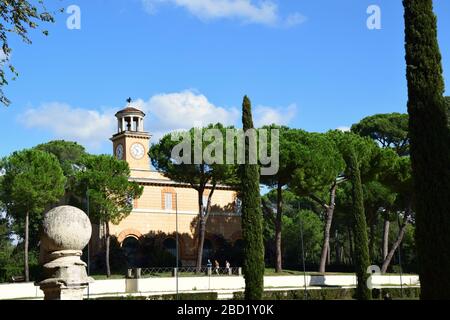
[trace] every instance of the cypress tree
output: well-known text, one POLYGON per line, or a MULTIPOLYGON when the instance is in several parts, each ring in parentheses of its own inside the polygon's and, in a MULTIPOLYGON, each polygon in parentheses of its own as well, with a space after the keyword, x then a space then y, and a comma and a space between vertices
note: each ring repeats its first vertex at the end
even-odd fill
MULTIPOLYGON (((247 138, 245 139, 246 157, 245 164, 239 166, 239 174, 241 181, 242 221, 242 231, 244 247, 243 271, 246 285, 245 292, 245 300, 261 300, 264 288, 264 271, 265 267, 264 262, 263 227, 260 191, 260 176, 258 164, 249 164, 249 159, 248 155, 249 149, 249 142, 247 138)), ((243 128, 244 132, 250 129, 254 129, 251 108, 251 102, 246 95, 243 102, 243 128)))
POLYGON ((448 123, 449 129, 450 127, 450 96, 446 96, 448 97, 445 97, 446 104, 447 106, 446 105, 448 123))
POLYGON ((441 56, 437 39, 437 24, 436 17, 433 12, 433 0, 403 0, 405 25, 405 38, 408 90, 409 99, 408 104, 408 110, 410 117, 409 129, 411 144, 411 159, 413 171, 415 197, 416 203, 416 244, 417 250, 422 299, 450 299, 450 192, 450 133, 448 128, 447 109, 446 103, 443 97, 444 89, 444 82, 442 74, 441 56))
POLYGON ((348 168, 348 176, 352 186, 352 214, 354 221, 354 245, 355 243, 354 256, 355 270, 358 282, 356 292, 356 298, 359 300, 370 300, 372 297, 371 292, 367 286, 368 275, 367 270, 370 265, 370 261, 368 243, 367 226, 364 207, 363 192, 359 165, 355 151, 353 147, 349 147, 349 151, 346 156, 346 160, 348 168))

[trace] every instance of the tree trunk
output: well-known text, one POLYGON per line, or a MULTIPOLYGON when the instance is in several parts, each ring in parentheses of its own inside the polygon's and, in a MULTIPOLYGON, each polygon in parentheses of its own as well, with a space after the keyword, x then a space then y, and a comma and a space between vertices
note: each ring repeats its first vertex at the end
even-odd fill
MULTIPOLYGON (((196 272, 200 274, 202 264, 204 240, 205 240, 205 230, 206 224, 203 217, 200 217, 199 228, 198 251, 197 249, 197 261, 196 272)), ((210 258, 212 257, 207 257, 210 258)))
POLYGON ((203 196, 204 190, 205 189, 201 188, 198 191, 198 209, 199 207, 198 217, 199 221, 198 222, 198 233, 197 250, 197 254, 196 273, 200 273, 202 265, 203 251, 204 242, 205 234, 205 225, 203 217, 203 210, 204 212, 203 203, 203 196))
POLYGON ((331 249, 330 244, 328 244, 327 257, 327 265, 330 265, 331 263, 331 249))
POLYGON ((387 270, 395 253, 395 252, 401 243, 405 234, 411 211, 409 208, 405 213, 405 215, 396 240, 393 245, 391 249, 387 255, 383 263, 381 270, 382 273, 386 273, 387 270))
POLYGON ((324 237, 322 250, 319 271, 321 273, 325 273, 326 264, 328 256, 330 236, 330 232, 332 223, 333 216, 335 205, 335 199, 337 184, 335 183, 330 190, 330 201, 329 205, 325 205, 326 213, 326 222, 324 230, 324 237))
POLYGON ((203 255, 203 248, 205 239, 206 227, 207 220, 210 212, 211 204, 211 200, 216 187, 216 183, 214 182, 211 190, 209 194, 206 206, 203 203, 203 198, 204 188, 201 188, 201 191, 198 191, 199 218, 199 226, 198 237, 197 250, 197 254, 196 273, 200 273, 202 265, 203 255))
POLYGON ((25 281, 28 282, 30 281, 29 272, 29 260, 28 256, 29 246, 29 213, 27 210, 25 220, 25 229, 24 248, 24 265, 25 281))
POLYGON ((106 266, 106 274, 108 278, 111 276, 110 263, 110 237, 109 226, 109 222, 106 222, 104 223, 105 227, 106 246, 106 254, 105 258, 106 266))
POLYGON ((283 203, 282 194, 282 186, 279 182, 278 184, 277 191, 277 213, 275 223, 275 236, 276 258, 276 262, 275 269, 276 273, 281 273, 282 271, 282 255, 281 244, 282 240, 281 236, 282 230, 282 207, 283 203))
POLYGON ((387 219, 384 220, 383 239, 382 247, 383 249, 383 261, 385 261, 388 254, 389 246, 389 237, 390 221, 387 219))

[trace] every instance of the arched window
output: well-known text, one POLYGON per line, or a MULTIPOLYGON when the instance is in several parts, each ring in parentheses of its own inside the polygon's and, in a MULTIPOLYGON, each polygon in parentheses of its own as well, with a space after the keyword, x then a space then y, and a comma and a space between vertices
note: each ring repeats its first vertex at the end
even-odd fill
POLYGON ((124 239, 122 243, 122 248, 127 261, 128 266, 131 267, 138 267, 138 256, 140 248, 140 245, 139 240, 134 237, 130 236, 124 239))

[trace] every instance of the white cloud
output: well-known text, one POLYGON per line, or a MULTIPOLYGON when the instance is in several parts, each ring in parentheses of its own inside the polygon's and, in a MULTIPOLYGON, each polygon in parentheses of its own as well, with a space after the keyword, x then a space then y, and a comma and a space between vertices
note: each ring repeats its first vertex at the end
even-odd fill
POLYGON ((291 120, 295 117, 297 110, 297 104, 292 104, 285 108, 278 108, 263 106, 257 106, 253 112, 255 126, 260 127, 264 125, 276 124, 281 125, 285 125, 289 124, 291 120))
POLYGON ((307 17, 300 13, 296 12, 291 14, 286 18, 284 26, 288 28, 293 27, 300 24, 304 23, 307 21, 307 17))
POLYGON ((335 129, 343 132, 347 132, 351 131, 351 128, 347 126, 340 126, 342 127, 337 127, 339 128, 335 129))
MULTIPOLYGON (((223 107, 214 105, 205 95, 189 90, 179 92, 158 94, 153 96, 148 100, 138 99, 131 104, 146 113, 145 124, 145 130, 151 133, 153 142, 159 140, 163 135, 176 130, 187 130, 193 127, 205 126, 211 123, 221 123, 225 125, 234 125, 241 128, 241 110, 237 107, 223 107)), ((64 103, 53 102, 55 103, 46 103, 37 108, 30 108, 19 117, 19 121, 24 124, 27 128, 44 130, 51 133, 54 139, 64 139, 78 142, 95 151, 102 147, 106 146, 110 143, 108 139, 117 131, 115 113, 119 110, 110 108, 101 111, 76 108, 64 103)), ((285 108, 274 108, 266 106, 255 106, 254 111, 255 126, 259 127, 266 124, 288 124, 296 114, 297 105, 293 104, 285 108)))
POLYGON ((238 109, 232 107, 230 108, 218 107, 208 101, 207 97, 202 94, 198 94, 190 90, 186 90, 181 92, 155 95, 145 102, 142 100, 138 100, 133 103, 136 107, 147 113, 146 125, 152 132, 156 139, 169 132, 176 130, 186 130, 195 127, 205 126, 211 123, 215 123, 219 122, 225 125, 231 125, 235 124, 240 115, 238 109))
POLYGON ((275 26, 279 25, 289 27, 305 22, 306 18, 299 13, 292 13, 285 19, 279 16, 278 6, 273 0, 260 0, 256 1, 252 0, 141 0, 147 12, 151 14, 155 13, 158 6, 162 4, 169 4, 186 9, 191 14, 203 20, 208 20, 228 18, 241 20, 246 23, 254 23, 275 26))
POLYGON ((63 139, 75 141, 94 149, 96 149, 110 137, 114 131, 115 123, 113 110, 98 111, 76 108, 64 103, 52 102, 54 103, 43 103, 40 107, 28 109, 24 114, 20 115, 19 121, 29 128, 38 128, 50 132, 57 139, 63 139))

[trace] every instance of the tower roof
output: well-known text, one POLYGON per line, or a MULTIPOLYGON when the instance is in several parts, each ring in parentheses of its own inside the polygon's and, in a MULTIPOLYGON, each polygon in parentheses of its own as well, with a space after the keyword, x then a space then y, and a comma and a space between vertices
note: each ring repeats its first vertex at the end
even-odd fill
POLYGON ((140 114, 141 116, 145 116, 145 113, 142 111, 136 108, 132 107, 126 107, 126 108, 121 110, 116 113, 115 117, 122 116, 128 114, 140 114))

